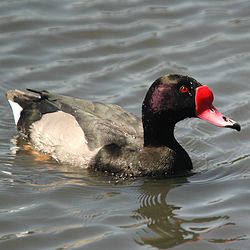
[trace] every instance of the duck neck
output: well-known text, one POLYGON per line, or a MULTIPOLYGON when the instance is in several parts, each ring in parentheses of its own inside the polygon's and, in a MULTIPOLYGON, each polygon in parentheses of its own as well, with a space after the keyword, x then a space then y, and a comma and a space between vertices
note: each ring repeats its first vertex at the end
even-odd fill
POLYGON ((174 137, 174 133, 175 123, 170 120, 165 120, 154 118, 152 119, 146 119, 143 121, 144 133, 144 146, 147 147, 160 147, 164 146, 169 148, 175 151, 184 151, 184 150, 174 137))

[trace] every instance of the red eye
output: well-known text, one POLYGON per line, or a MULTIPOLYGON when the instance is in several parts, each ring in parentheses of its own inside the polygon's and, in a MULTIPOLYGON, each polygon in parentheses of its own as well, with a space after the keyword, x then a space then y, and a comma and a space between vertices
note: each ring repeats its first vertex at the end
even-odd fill
POLYGON ((189 89, 185 86, 181 86, 179 90, 181 93, 188 93, 189 91, 189 89))

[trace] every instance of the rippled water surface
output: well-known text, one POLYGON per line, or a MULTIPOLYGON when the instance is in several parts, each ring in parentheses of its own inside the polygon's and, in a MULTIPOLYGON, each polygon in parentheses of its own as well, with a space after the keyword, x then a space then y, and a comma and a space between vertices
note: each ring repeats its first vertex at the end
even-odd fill
POLYGON ((152 1, 132 0, 126 1, 102 0, 8 0, 1 0, 0 5, 0 88, 1 92, 0 107, 0 249, 141 249, 204 249, 218 249, 229 250, 250 249, 250 172, 249 168, 250 148, 250 115, 249 110, 250 88, 250 2, 242 0, 186 1, 152 1), (158 180, 143 178, 123 181, 107 175, 58 164, 52 161, 43 161, 29 150, 17 150, 14 143, 16 132, 11 112, 4 95, 6 90, 14 88, 37 88, 93 100, 119 104, 135 114, 140 115, 141 103, 149 85, 160 75, 171 72, 187 74, 212 87, 215 95, 215 106, 242 125, 242 132, 218 128, 196 119, 186 120, 177 125, 176 136, 191 156, 196 174, 190 177, 158 180))

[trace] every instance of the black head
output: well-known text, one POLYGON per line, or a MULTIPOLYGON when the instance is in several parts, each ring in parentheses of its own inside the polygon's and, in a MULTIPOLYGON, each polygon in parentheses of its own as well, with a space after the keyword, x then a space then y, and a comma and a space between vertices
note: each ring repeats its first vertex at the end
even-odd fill
POLYGON ((174 74, 166 75, 159 78, 153 83, 149 89, 143 102, 142 111, 142 119, 144 130, 144 143, 147 144, 155 144, 166 144, 166 140, 171 140, 170 137, 172 136, 175 124, 179 121, 189 117, 198 117, 220 127, 229 127, 237 130, 241 130, 239 124, 224 116, 212 105, 213 99, 213 93, 207 86, 200 83, 193 78, 192 77, 174 74), (150 140, 150 143, 146 142, 150 140))
POLYGON ((185 118, 195 116, 195 89, 202 85, 194 79, 188 76, 176 75, 166 75, 157 79, 151 86, 147 93, 143 103, 142 110, 143 119, 150 117, 160 118, 168 121, 175 124, 177 122, 185 118))

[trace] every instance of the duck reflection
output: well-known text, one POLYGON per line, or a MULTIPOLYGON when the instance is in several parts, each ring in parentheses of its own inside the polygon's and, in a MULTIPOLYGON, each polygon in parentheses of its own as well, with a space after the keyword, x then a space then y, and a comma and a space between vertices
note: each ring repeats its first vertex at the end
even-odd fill
POLYGON ((136 240, 138 244, 144 244, 153 246, 161 249, 175 246, 190 240, 195 240, 199 238, 198 234, 186 230, 181 226, 185 221, 180 219, 175 216, 175 211, 180 208, 167 204, 167 196, 169 191, 184 184, 188 182, 186 178, 175 178, 173 179, 161 180, 157 180, 153 181, 151 180, 145 181, 142 187, 142 192, 138 199, 140 206, 136 211, 135 219, 142 220, 147 220, 147 228, 139 232, 139 239, 136 240))

